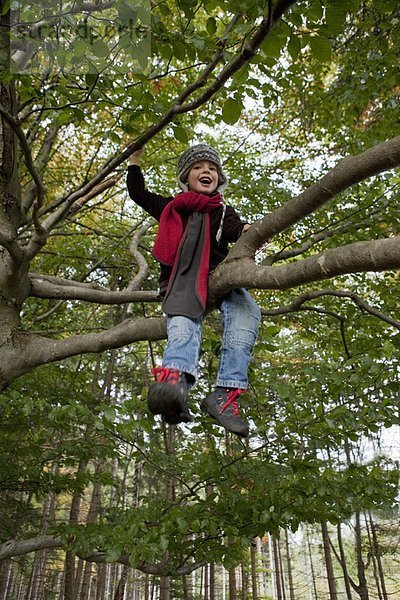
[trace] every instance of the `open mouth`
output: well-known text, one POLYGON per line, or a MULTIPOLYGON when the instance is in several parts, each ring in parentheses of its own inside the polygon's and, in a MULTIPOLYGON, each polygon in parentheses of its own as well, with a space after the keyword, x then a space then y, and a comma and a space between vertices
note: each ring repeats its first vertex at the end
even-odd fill
POLYGON ((208 185, 211 184, 212 181, 210 177, 205 176, 199 179, 200 183, 204 185, 208 185))

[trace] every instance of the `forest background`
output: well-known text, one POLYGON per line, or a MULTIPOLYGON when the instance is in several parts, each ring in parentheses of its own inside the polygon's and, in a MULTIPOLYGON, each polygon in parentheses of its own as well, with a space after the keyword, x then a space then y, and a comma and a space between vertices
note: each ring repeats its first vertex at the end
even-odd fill
POLYGON ((0 598, 6 600, 113 598, 331 598, 399 598, 398 447, 387 450, 388 434, 398 441, 400 316, 398 307, 400 254, 398 197, 400 180, 399 94, 400 9, 396 0, 203 0, 59 2, 21 2, 1 0, 0 294, 0 598), (192 395, 195 424, 169 428, 146 413, 146 389, 165 342, 165 325, 157 295, 157 266, 150 255, 156 224, 129 201, 125 186, 126 160, 135 149, 145 146, 143 167, 150 190, 174 194, 177 157, 190 144, 205 140, 219 149, 231 180, 226 198, 252 226, 212 277, 201 359, 202 375, 192 395), (212 308, 225 292, 239 285, 251 289, 264 315, 251 369, 248 401, 244 409, 252 424, 247 442, 223 435, 196 407, 215 379, 220 337, 219 315, 212 308))

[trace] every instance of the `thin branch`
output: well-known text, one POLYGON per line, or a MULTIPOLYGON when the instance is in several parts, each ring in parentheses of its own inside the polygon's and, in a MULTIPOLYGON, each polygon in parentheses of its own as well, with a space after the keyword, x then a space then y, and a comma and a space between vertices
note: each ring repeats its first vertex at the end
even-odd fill
POLYGON ((148 230, 152 226, 152 222, 147 222, 138 230, 132 238, 130 246, 130 252, 132 256, 136 262, 138 266, 138 271, 133 279, 128 283, 127 290, 131 291, 139 289, 143 282, 147 278, 149 271, 149 266, 147 261, 143 255, 139 250, 139 244, 143 236, 148 230))
POLYGON ((112 291, 95 289, 78 284, 76 286, 58 285, 50 282, 44 278, 36 277, 31 277, 31 283, 30 296, 47 299, 70 300, 82 300, 95 303, 108 305, 115 304, 122 304, 134 302, 155 302, 159 301, 159 296, 157 291, 144 291, 136 290, 112 291))
MULTIPOLYGON (((224 54, 221 47, 209 64, 195 82, 189 86, 189 90, 185 90, 157 122, 131 144, 121 153, 109 160, 105 164, 91 180, 71 194, 60 199, 58 210, 47 218, 42 225, 47 232, 54 227, 64 218, 71 206, 80 198, 85 195, 120 165, 136 150, 142 147, 173 121, 176 115, 191 111, 203 104, 223 87, 226 81, 231 77, 245 64, 249 62, 273 27, 287 9, 298 0, 281 0, 274 9, 272 23, 270 18, 265 18, 257 28, 254 34, 238 55, 233 58, 218 76, 214 77, 212 84, 192 103, 183 104, 187 97, 205 84, 204 74, 209 77, 224 54)), ((39 251, 40 240, 32 242, 36 246, 35 252, 39 251)), ((226 39, 222 35, 220 43, 224 46, 226 39)), ((233 17, 229 28, 237 17, 233 17)))
MULTIPOLYGON (((273 309, 263 309, 262 314, 266 316, 275 316, 295 312, 307 308, 307 310, 319 310, 315 307, 304 307, 305 302, 326 296, 344 298, 352 300, 361 310, 374 316, 400 330, 400 321, 393 318, 372 307, 358 295, 350 291, 346 291, 327 289, 329 290, 311 291, 303 294, 298 297, 288 305, 273 309)), ((333 313, 328 313, 340 319, 343 318, 333 313)))
POLYGON ((343 191, 356 184, 370 177, 394 168, 400 165, 400 135, 369 149, 358 155, 347 157, 339 161, 333 169, 306 190, 252 225, 245 235, 234 245, 227 258, 227 262, 240 258, 254 256, 257 249, 274 236, 298 222, 303 218, 314 212, 343 191))
POLYGON ((28 144, 24 133, 18 119, 14 117, 0 104, 0 113, 8 124, 11 126, 19 141, 24 157, 27 168, 32 177, 37 189, 37 196, 33 213, 33 220, 37 236, 43 239, 44 231, 38 220, 38 212, 43 203, 45 191, 41 178, 34 165, 30 148, 28 144))
POLYGON ((12 235, 5 231, 0 229, 0 246, 4 247, 9 253, 11 257, 16 264, 20 264, 24 258, 24 252, 16 240, 12 235))

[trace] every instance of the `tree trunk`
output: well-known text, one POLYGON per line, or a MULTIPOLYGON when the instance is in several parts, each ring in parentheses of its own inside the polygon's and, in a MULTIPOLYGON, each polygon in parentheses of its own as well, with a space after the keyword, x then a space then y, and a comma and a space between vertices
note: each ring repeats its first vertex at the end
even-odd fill
POLYGON ((236 600, 237 598, 236 576, 236 569, 237 568, 233 567, 229 570, 229 600, 236 600))
POLYGON ((312 589, 314 594, 314 600, 318 600, 318 594, 316 584, 316 580, 313 562, 311 546, 309 532, 307 525, 306 527, 306 537, 307 551, 307 555, 309 562, 312 589))
MULTIPOLYGON (((95 523, 97 519, 101 506, 101 483, 96 480, 93 485, 92 496, 89 511, 86 519, 87 524, 95 523)), ((91 563, 86 562, 84 570, 80 595, 80 600, 89 600, 90 591, 92 574, 93 568, 91 563)), ((102 462, 98 461, 95 468, 95 475, 100 474, 103 468, 102 462)))
POLYGON ((98 564, 97 567, 97 572, 96 595, 96 600, 105 600, 105 594, 106 574, 106 570, 108 566, 107 564, 98 564))
POLYGON ((287 564, 288 579, 289 587, 289 594, 290 600, 295 600, 294 585, 293 581, 292 564, 290 551, 289 538, 287 529, 285 529, 285 544, 287 564))
POLYGON ((383 600, 388 600, 388 593, 387 593, 383 567, 380 547, 377 535, 376 528, 371 512, 368 513, 371 536, 372 548, 373 554, 376 560, 377 570, 379 578, 382 594, 383 600))
POLYGON ((280 566, 278 550, 278 545, 275 536, 271 536, 272 544, 272 551, 274 567, 274 575, 276 594, 276 600, 283 600, 281 579, 280 572, 280 566))
POLYGON ((286 589, 285 585, 284 568, 282 557, 281 548, 279 538, 276 538, 276 542, 278 558, 279 562, 279 571, 281 583, 282 599, 286 600, 286 589))
POLYGON ((337 535, 338 543, 340 558, 340 564, 342 569, 344 580, 345 587, 346 591, 347 600, 352 600, 351 586, 349 574, 347 566, 347 562, 343 544, 341 529, 341 525, 340 522, 337 526, 337 535))
POLYGON ((121 575, 118 582, 116 590, 114 596, 114 600, 123 600, 124 598, 125 589, 129 572, 131 568, 125 565, 124 566, 121 575))
MULTIPOLYGON (((30 583, 26 596, 26 600, 42 600, 44 594, 44 590, 48 552, 47 548, 36 552, 31 572, 30 583)), ((43 523, 40 532, 42 534, 46 533, 49 527, 54 521, 56 502, 56 496, 54 492, 49 492, 44 503, 42 514, 43 523)), ((51 468, 52 475, 56 475, 58 471, 58 465, 54 462, 51 468)))
POLYGON ((357 590, 361 600, 369 600, 369 595, 366 575, 362 552, 362 537, 360 517, 360 512, 356 512, 355 517, 355 543, 357 566, 357 571, 359 582, 357 590))
POLYGON ((0 600, 7 600, 8 592, 12 579, 12 562, 13 561, 9 560, 0 565, 0 600))
POLYGON ((242 563, 241 566, 241 579, 242 583, 241 596, 241 600, 247 600, 248 598, 248 572, 244 563, 242 563))
POLYGON ((323 546, 328 585, 329 593, 330 600, 337 600, 337 593, 336 582, 334 574, 332 558, 330 544, 328 529, 326 521, 321 521, 321 529, 323 542, 323 546))
POLYGON ((168 577, 161 577, 160 580, 160 593, 159 600, 170 600, 170 578, 168 577))
MULTIPOLYGON (((76 600, 75 587, 75 555, 71 552, 67 552, 66 554, 64 570, 64 595, 63 600, 76 600)), ((82 494, 76 492, 73 496, 70 509, 69 523, 76 525, 79 521, 79 514, 82 494)), ((77 475, 83 474, 87 466, 87 460, 81 459, 78 466, 77 475)))
POLYGON ((251 568, 251 578, 252 596, 252 600, 258 600, 257 572, 257 551, 256 540, 252 539, 250 550, 251 568))
POLYGON ((215 572, 215 564, 211 562, 210 567, 210 600, 216 600, 216 592, 215 585, 216 581, 215 572))

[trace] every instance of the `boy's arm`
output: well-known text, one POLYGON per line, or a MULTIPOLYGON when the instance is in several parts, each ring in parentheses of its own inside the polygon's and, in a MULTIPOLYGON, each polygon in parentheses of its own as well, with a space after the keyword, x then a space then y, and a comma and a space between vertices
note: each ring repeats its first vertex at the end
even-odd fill
POLYGON ((242 221, 238 213, 232 207, 228 205, 226 211, 225 220, 224 218, 223 235, 224 239, 229 243, 233 243, 237 241, 241 235, 243 233, 249 229, 250 224, 242 221))
POLYGON ((142 148, 130 155, 127 177, 127 185, 129 194, 132 200, 157 220, 159 220, 162 212, 167 203, 172 200, 172 196, 168 197, 153 193, 147 190, 142 172, 140 166, 140 160, 143 150, 142 148))

